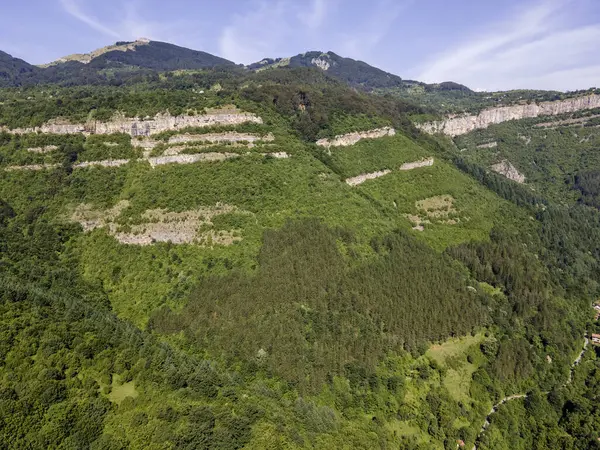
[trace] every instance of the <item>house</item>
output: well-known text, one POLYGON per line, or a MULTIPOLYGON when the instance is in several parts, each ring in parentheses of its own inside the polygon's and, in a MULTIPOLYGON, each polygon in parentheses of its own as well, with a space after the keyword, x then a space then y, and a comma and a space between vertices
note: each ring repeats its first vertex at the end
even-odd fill
POLYGON ((592 344, 599 345, 600 345, 600 334, 592 334, 591 338, 592 344))

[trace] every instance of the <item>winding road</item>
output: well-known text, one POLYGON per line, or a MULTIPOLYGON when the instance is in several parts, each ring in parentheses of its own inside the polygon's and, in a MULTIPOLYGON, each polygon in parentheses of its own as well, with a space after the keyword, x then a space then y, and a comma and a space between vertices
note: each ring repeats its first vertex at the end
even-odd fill
MULTIPOLYGON (((477 450, 477 443, 482 435, 490 424, 490 418, 493 414, 497 412, 499 407, 505 403, 517 399, 522 398, 526 398, 528 394, 516 394, 509 396, 505 397, 493 406, 489 413, 486 417, 485 421, 476 439, 475 444, 471 450, 477 450)), ((584 334, 584 342, 582 350, 572 364, 570 369, 569 378, 562 386, 572 383, 575 367, 580 363, 589 343, 589 338, 588 340, 587 334, 584 334)), ((543 393, 548 394, 548 391, 543 393)))

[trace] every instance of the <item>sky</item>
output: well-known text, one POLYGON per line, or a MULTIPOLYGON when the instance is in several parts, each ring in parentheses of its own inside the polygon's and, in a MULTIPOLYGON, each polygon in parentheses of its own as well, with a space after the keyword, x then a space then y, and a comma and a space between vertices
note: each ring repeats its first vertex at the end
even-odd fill
POLYGON ((145 37, 215 54, 239 63, 249 64, 265 58, 290 56, 310 50, 333 51, 340 55, 360 60, 405 78, 429 82, 456 81, 477 90, 537 89, 574 90, 600 86, 600 0, 168 0, 0 0, 2 23, 0 30, 0 50, 35 64, 43 64, 72 53, 84 53, 115 42, 145 37))

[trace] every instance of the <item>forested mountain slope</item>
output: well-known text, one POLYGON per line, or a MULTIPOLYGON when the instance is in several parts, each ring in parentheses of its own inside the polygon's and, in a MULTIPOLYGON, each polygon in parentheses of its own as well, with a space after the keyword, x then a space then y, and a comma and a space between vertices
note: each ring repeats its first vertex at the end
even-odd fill
MULTIPOLYGON (((505 396, 529 391, 557 393, 512 416, 539 418, 550 401, 559 420, 542 422, 545 434, 559 435, 564 448, 588 448, 598 439, 596 428, 579 426, 570 404, 589 405, 595 394, 596 353, 589 349, 571 387, 565 385, 573 359, 581 350, 584 332, 595 331, 591 305, 600 292, 600 214, 586 202, 560 202, 552 190, 518 184, 486 168, 489 162, 458 151, 455 142, 421 133, 409 119, 430 111, 413 103, 356 90, 319 67, 276 67, 258 71, 218 68, 157 74, 162 59, 118 85, 38 86, 0 89, 0 440, 8 448, 255 448, 456 448, 457 442, 497 449, 511 420, 492 423, 490 434, 478 435, 490 407, 505 396)), ((512 444, 526 449, 530 435, 512 444)))

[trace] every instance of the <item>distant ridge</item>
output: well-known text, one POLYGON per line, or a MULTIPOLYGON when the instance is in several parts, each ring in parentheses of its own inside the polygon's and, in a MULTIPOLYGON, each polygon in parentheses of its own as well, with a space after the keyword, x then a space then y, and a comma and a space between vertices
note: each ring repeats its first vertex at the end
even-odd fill
POLYGON ((468 87, 452 82, 447 82, 431 85, 411 80, 405 80, 400 77, 370 65, 362 61, 340 56, 333 52, 310 51, 292 57, 271 59, 267 58, 246 67, 251 70, 259 71, 271 68, 286 67, 316 67, 326 72, 330 75, 343 81, 354 87, 359 87, 367 90, 386 89, 407 89, 417 85, 429 90, 458 90, 466 92, 472 92, 468 87))

